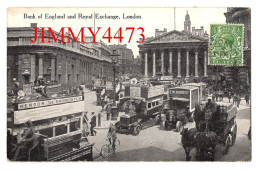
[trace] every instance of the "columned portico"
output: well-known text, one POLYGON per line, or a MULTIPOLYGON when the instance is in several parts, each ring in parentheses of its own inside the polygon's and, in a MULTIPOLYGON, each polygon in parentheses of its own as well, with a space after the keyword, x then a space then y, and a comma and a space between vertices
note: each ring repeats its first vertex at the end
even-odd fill
POLYGON ((189 49, 187 49, 186 52, 186 76, 187 78, 190 77, 189 72, 189 49))
POLYGON ((177 60, 178 64, 177 62, 178 66, 177 65, 178 69, 177 77, 181 77, 181 49, 178 49, 178 62, 177 60))
POLYGON ((198 51, 195 51, 195 77, 199 77, 198 72, 198 51))
POLYGON ((170 77, 172 76, 179 78, 190 78, 207 76, 207 55, 205 50, 204 54, 202 49, 207 50, 207 43, 207 39, 202 38, 197 36, 193 36, 184 32, 179 32, 175 30, 167 33, 150 39, 143 44, 139 45, 140 51, 140 55, 142 59, 142 70, 145 77, 153 76, 152 77, 166 76, 161 78, 165 80, 169 80, 174 77, 170 77), (159 71, 160 75, 156 75, 159 71), (201 51, 202 53, 197 53, 201 51))

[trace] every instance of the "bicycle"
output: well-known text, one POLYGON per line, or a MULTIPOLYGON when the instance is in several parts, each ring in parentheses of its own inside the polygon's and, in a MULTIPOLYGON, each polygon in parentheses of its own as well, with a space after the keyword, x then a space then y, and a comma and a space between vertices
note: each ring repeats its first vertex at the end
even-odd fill
MULTIPOLYGON (((104 158, 108 156, 111 152, 114 152, 119 150, 120 142, 117 138, 115 141, 114 148, 113 148, 112 144, 109 143, 102 146, 101 151, 101 156, 104 158)), ((108 141, 108 139, 105 140, 108 141)))

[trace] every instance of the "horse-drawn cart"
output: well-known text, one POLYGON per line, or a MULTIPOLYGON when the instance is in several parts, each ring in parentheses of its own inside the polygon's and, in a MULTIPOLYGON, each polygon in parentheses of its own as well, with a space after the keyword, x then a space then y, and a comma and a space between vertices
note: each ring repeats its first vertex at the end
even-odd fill
POLYGON ((218 138, 218 142, 224 145, 225 149, 224 152, 227 153, 229 149, 229 147, 233 145, 235 142, 236 141, 237 129, 236 119, 237 109, 233 104, 229 104, 220 102, 218 103, 217 104, 217 108, 216 112, 212 115, 212 119, 209 120, 209 131, 215 132, 217 134, 218 138))
POLYGON ((236 116, 237 112, 237 108, 233 104, 229 104, 221 102, 217 103, 208 102, 204 106, 198 107, 197 105, 195 112, 195 117, 196 127, 189 130, 186 128, 181 132, 182 138, 182 142, 186 155, 186 160, 190 160, 189 152, 193 148, 197 148, 197 157, 203 160, 207 160, 210 158, 214 161, 216 146, 219 145, 224 145, 224 155, 229 151, 229 147, 235 143, 237 132, 236 116))

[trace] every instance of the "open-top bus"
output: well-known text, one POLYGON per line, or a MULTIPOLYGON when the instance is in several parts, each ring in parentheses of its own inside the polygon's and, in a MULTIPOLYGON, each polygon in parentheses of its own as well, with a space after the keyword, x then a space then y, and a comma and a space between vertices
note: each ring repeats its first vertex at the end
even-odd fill
POLYGON ((25 133, 27 128, 25 124, 29 119, 32 123, 36 133, 37 143, 29 149, 21 151, 17 159, 18 160, 56 161, 65 160, 93 160, 92 153, 92 148, 93 144, 88 144, 82 145, 81 141, 82 127, 83 122, 82 113, 84 110, 84 95, 58 95, 54 98, 45 98, 41 97, 36 99, 33 94, 21 100, 14 97, 8 97, 7 127, 8 134, 7 138, 8 142, 8 159, 13 160, 13 156, 11 149, 16 145, 20 143, 24 133, 25 133))

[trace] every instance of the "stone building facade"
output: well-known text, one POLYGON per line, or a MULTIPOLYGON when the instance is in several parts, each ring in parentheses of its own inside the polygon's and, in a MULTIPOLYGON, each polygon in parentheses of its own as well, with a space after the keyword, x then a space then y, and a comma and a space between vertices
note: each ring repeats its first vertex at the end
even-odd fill
MULTIPOLYGON (((42 76, 46 82, 53 82, 60 83, 64 86, 69 86, 83 84, 87 85, 91 84, 93 77, 101 77, 105 78, 113 76, 112 61, 111 61, 109 48, 102 44, 102 43, 94 45, 89 43, 80 43, 79 41, 70 43, 61 43, 61 37, 55 43, 52 38, 50 43, 39 43, 39 39, 33 44, 29 41, 34 39, 34 27, 38 26, 32 23, 31 27, 23 27, 7 28, 7 85, 9 89, 13 85, 13 80, 18 80, 21 84, 21 86, 34 82, 38 76, 42 76)), ((38 38, 42 32, 38 29, 38 38)), ((48 32, 45 38, 47 42, 48 32)), ((58 33, 54 32, 57 38, 58 33)))
POLYGON ((141 61, 141 66, 142 74, 146 77, 169 76, 173 78, 199 78, 208 77, 208 67, 207 63, 208 45, 208 38, 205 36, 208 34, 202 35, 194 35, 192 34, 190 18, 188 12, 185 17, 184 25, 184 29, 182 32, 175 30, 168 32, 165 28, 163 33, 159 34, 157 28, 155 31, 155 37, 147 38, 143 43, 139 45, 139 50, 141 61))
POLYGON ((119 69, 119 74, 122 75, 131 75, 132 73, 132 65, 134 61, 134 57, 133 52, 131 49, 127 48, 127 46, 126 44, 122 45, 121 44, 115 45, 109 45, 111 51, 113 51, 115 50, 118 55, 119 53, 119 55, 116 60, 117 60, 119 69))
POLYGON ((225 13, 224 14, 226 18, 226 23, 235 24, 244 24, 244 40, 243 61, 243 66, 237 66, 225 67, 225 74, 229 84, 233 85, 240 84, 245 86, 246 85, 250 85, 251 79, 251 9, 247 8, 227 8, 227 12, 225 13))

